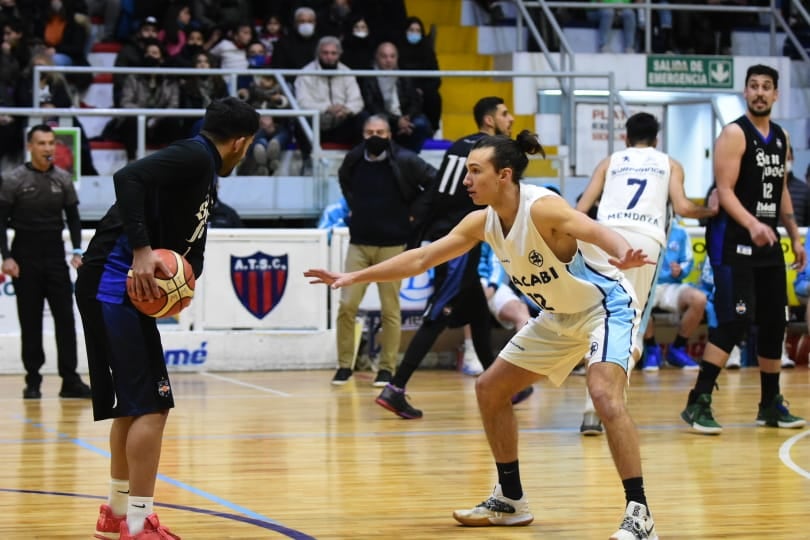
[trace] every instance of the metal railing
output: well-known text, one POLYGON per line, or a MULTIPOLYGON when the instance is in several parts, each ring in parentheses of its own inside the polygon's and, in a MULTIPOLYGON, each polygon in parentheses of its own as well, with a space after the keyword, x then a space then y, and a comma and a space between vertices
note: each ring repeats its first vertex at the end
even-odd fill
MULTIPOLYGON (((564 35, 552 10, 556 8, 563 8, 577 10, 610 9, 617 10, 632 9, 644 13, 644 47, 642 52, 648 54, 652 53, 652 14, 656 11, 683 11, 710 12, 770 15, 769 26, 770 35, 769 56, 777 56, 776 33, 777 24, 791 42, 796 45, 800 55, 805 62, 810 62, 810 58, 800 45, 798 39, 785 21, 775 0, 769 0, 769 6, 742 6, 666 3, 655 3, 651 0, 629 3, 608 3, 547 0, 514 0, 522 19, 517 24, 526 24, 528 28, 535 27, 532 35, 539 43, 543 41, 525 7, 541 8, 560 42, 562 54, 564 35)), ((787 0, 804 16, 810 24, 810 18, 806 18, 807 13, 799 0, 787 0)), ((570 47, 566 44, 566 55, 570 54, 570 47)), ((541 48, 545 47, 544 41, 541 48)))
MULTIPOLYGON (((617 98, 614 72, 584 72, 562 71, 542 73, 508 70, 475 71, 471 70, 385 70, 386 76, 416 77, 467 77, 555 79, 559 82, 578 79, 605 79, 608 105, 612 109, 617 98)), ((307 115, 303 115, 286 82, 284 77, 304 75, 327 76, 320 72, 311 72, 299 70, 252 69, 238 70, 179 68, 160 68, 161 75, 193 76, 220 75, 226 77, 230 88, 235 89, 237 77, 268 75, 283 83, 282 88, 294 109, 266 109, 263 114, 277 116, 305 116, 312 115, 315 123, 319 117, 318 111, 309 111, 307 115)), ((138 109, 139 113, 124 112, 136 110, 123 108, 109 109, 72 109, 65 109, 72 116, 138 116, 138 157, 142 156, 141 150, 145 148, 145 116, 195 116, 189 109, 138 109), (89 112, 103 110, 103 114, 89 112)), ((39 103, 40 88, 37 83, 42 73, 71 73, 154 74, 155 70, 150 68, 114 67, 92 66, 88 67, 34 66, 34 102, 39 103)), ((575 148, 572 122, 562 122, 561 141, 572 149, 572 157, 575 148)), ((319 140, 319 129, 309 129, 306 133, 313 145, 313 163, 320 159, 322 151, 319 140)), ((382 73, 378 70, 350 70, 344 75, 358 77, 377 77, 382 73)), ((37 117, 60 116, 61 109, 38 109, 37 117)), ((609 115, 608 128, 610 135, 614 133, 614 119, 609 115)), ((569 111, 573 112, 573 92, 568 92, 569 111)), ((613 136, 609 140, 609 150, 613 152, 613 136)), ((302 117, 302 125, 309 127, 302 117)))

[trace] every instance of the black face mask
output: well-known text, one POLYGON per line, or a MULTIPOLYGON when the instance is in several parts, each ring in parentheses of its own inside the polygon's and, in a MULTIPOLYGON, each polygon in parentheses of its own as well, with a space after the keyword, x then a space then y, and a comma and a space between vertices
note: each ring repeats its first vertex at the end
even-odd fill
POLYGON ((337 62, 334 64, 326 64, 319 60, 319 64, 322 70, 337 70, 337 62))
POLYGON ((162 65, 162 61, 159 59, 149 56, 148 56, 144 58, 143 62, 143 66, 146 67, 158 67, 162 65))
POLYGON ((192 58, 198 54, 204 51, 203 46, 199 45, 190 45, 186 44, 184 48, 185 55, 190 58, 192 58))
POLYGON ((370 155, 377 156, 381 155, 383 152, 389 148, 389 139, 377 136, 371 136, 365 140, 365 146, 366 150, 370 155))

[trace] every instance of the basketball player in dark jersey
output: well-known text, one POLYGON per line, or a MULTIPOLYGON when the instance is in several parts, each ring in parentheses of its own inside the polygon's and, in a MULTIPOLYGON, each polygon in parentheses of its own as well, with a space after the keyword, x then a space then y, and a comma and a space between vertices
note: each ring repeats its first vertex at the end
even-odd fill
POLYGON ((218 175, 228 175, 245 154, 258 128, 258 114, 251 106, 236 98, 230 97, 212 102, 207 109, 200 134, 193 138, 180 141, 126 166, 114 174, 116 201, 101 220, 85 253, 75 286, 75 293, 84 328, 95 420, 113 419, 110 431, 111 465, 110 494, 106 505, 102 503, 94 537, 119 540, 138 540, 142 538, 178 538, 161 525, 153 509, 154 492, 164 430, 169 410, 175 406, 156 320, 138 312, 128 298, 127 273, 134 275, 134 297, 149 300, 158 296, 158 286, 154 278, 157 269, 170 273, 153 249, 169 248, 187 257, 197 277, 202 273, 208 215, 215 202, 218 175))
POLYGON ((785 331, 787 298, 785 262, 777 230, 780 220, 790 236, 795 257, 794 267, 800 270, 806 265, 806 255, 794 217, 792 203, 786 185, 785 156, 791 141, 781 127, 770 121, 771 109, 778 96, 778 72, 769 66, 753 65, 747 71, 743 96, 748 104, 746 113, 723 129, 715 145, 714 168, 721 211, 706 226, 706 244, 715 279, 715 306, 719 326, 709 329, 708 342, 694 389, 690 391, 686 408, 680 415, 697 433, 718 434, 723 430, 713 417, 711 409, 712 394, 717 378, 733 347, 752 323, 757 326, 757 349, 761 383, 761 397, 756 423, 762 427, 801 428, 806 421, 791 414, 780 392, 779 380, 783 340, 785 331))
MULTIPOLYGON (((480 245, 464 255, 436 267, 434 275, 434 292, 428 301, 421 325, 413 337, 393 378, 376 399, 376 403, 405 419, 420 418, 423 413, 406 402, 405 385, 444 329, 470 325, 476 354, 486 369, 494 360, 490 335, 490 313, 477 271, 480 255, 480 245)), ((443 237, 470 212, 480 207, 474 204, 462 182, 467 173, 466 159, 474 144, 483 136, 501 134, 510 135, 513 118, 501 97, 486 97, 479 100, 472 109, 479 131, 456 140, 445 154, 430 199, 422 239, 431 242, 443 237)), ((524 394, 515 397, 524 400, 531 391, 530 387, 524 394)))

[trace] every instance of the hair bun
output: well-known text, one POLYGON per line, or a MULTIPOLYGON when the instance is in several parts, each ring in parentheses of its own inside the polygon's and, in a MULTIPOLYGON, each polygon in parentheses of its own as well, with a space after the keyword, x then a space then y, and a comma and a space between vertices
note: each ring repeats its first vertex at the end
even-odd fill
POLYGON ((540 142, 537 134, 533 133, 525 129, 520 132, 516 138, 516 142, 517 142, 522 151, 530 155, 540 154, 544 158, 547 156, 540 142))

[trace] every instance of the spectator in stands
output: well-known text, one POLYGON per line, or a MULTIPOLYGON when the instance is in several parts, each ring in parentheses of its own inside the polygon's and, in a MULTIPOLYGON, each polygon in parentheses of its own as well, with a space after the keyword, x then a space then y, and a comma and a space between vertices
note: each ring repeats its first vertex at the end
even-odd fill
MULTIPOLYGON (((808 328, 808 333, 810 333, 810 302, 808 302, 808 298, 810 298, 810 265, 806 265, 805 267, 796 277, 793 284, 794 291, 800 303, 806 306, 805 320, 808 328)), ((809 228, 805 240, 805 249, 810 248, 810 230, 809 228)), ((810 166, 807 171, 810 172, 810 166)))
POLYGON ((248 46, 253 40, 253 25, 247 22, 237 23, 227 34, 226 37, 222 39, 208 51, 218 57, 222 68, 230 70, 244 70, 248 68, 248 63, 246 51, 248 46))
MULTIPOLYGON (((114 64, 117 67, 136 67, 142 65, 147 41, 152 40, 156 40, 158 36, 157 20, 150 16, 143 19, 138 30, 122 47, 116 56, 114 64)), ((117 74, 113 76, 113 102, 115 107, 121 107, 121 88, 127 75, 121 74, 117 74)))
MULTIPOLYGON (((217 26, 232 27, 241 22, 252 20, 253 16, 250 0, 193 0, 192 7, 192 13, 193 19, 198 20, 205 28, 213 28, 217 26)), ((144 0, 138 0, 139 3, 144 0)))
POLYGON ((477 5, 489 16, 491 26, 492 25, 498 25, 503 23, 507 18, 503 8, 501 0, 475 0, 477 5))
MULTIPOLYGON (((786 157, 785 166, 788 177, 787 187, 789 191, 794 212, 795 221, 797 226, 802 227, 810 225, 810 189, 807 182, 796 177, 793 170, 794 158, 792 144, 788 149, 786 157)), ((810 176, 810 165, 805 176, 806 179, 810 176)))
MULTIPOLYGON (((700 365, 690 357, 687 351, 688 339, 700 324, 703 318, 707 302, 707 295, 700 289, 684 281, 691 271, 693 266, 692 245, 687 231, 673 220, 668 237, 668 242, 663 252, 663 258, 660 264, 657 284, 652 292, 653 296, 652 308, 679 314, 680 320, 677 336, 667 350, 667 362, 674 366, 695 371, 700 365)), ((644 350, 643 370, 648 371, 656 371, 661 364, 661 354, 654 337, 654 324, 651 317, 644 336, 644 350)))
MULTIPOLYGON (((164 53, 160 44, 156 39, 146 44, 145 53, 142 63, 143 67, 154 68, 154 72, 143 75, 128 75, 122 90, 121 104, 122 108, 170 109, 179 107, 179 83, 175 77, 162 75, 158 72, 163 63, 164 53)), ((150 145, 161 145, 169 143, 180 137, 181 122, 175 117, 152 117, 147 119, 146 128, 146 143, 150 145)), ((124 143, 129 161, 135 159, 137 146, 137 119, 133 116, 115 118, 110 122, 115 122, 114 133, 120 141, 124 143)))
POLYGON ((41 39, 44 44, 52 49, 54 63, 60 66, 89 65, 86 56, 86 45, 89 38, 84 29, 75 19, 75 9, 59 0, 50 0, 48 9, 43 13, 44 17, 35 21, 35 37, 41 39))
MULTIPOLYGON (((223 78, 218 75, 192 75, 181 78, 179 85, 179 108, 198 109, 206 109, 212 101, 228 96, 228 88, 223 78)), ((218 60, 207 52, 201 51, 195 56, 193 67, 200 69, 218 68, 218 60)), ((198 133, 202 118, 197 117, 181 120, 181 132, 187 136, 194 136, 198 133)))
POLYGON ((163 29, 158 34, 158 38, 162 43, 169 57, 173 57, 179 54, 183 49, 187 41, 187 31, 190 29, 192 20, 190 6, 186 3, 172 3, 169 8, 164 19, 163 29))
POLYGON ((186 33, 186 41, 180 52, 168 59, 166 65, 170 65, 174 67, 193 67, 199 53, 206 52, 205 47, 205 35, 202 29, 196 28, 190 28, 186 33))
POLYGON ((258 38, 264 46, 271 61, 275 45, 285 33, 285 30, 279 15, 275 14, 271 14, 267 18, 264 24, 258 32, 258 38))
MULTIPOLYGON (((635 52, 635 41, 637 22, 635 10, 630 8, 617 9, 605 8, 587 9, 587 17, 590 22, 596 24, 598 29, 597 38, 597 50, 601 52, 611 52, 610 43, 610 35, 612 30, 614 18, 618 15, 621 18, 624 52, 630 53, 635 52)), ((606 4, 629 4, 636 0, 591 0, 592 2, 606 4)))
POLYGON ((36 7, 33 2, 29 2, 19 3, 15 0, 0 0, 0 24, 4 24, 8 21, 13 20, 21 21, 24 25, 25 34, 32 35, 33 31, 33 22, 35 19, 35 11, 36 7))
POLYGON ((300 7, 295 12, 293 29, 276 42, 272 58, 271 67, 278 69, 301 69, 317 57, 316 52, 319 42, 315 11, 307 7, 300 7))
POLYGON ((331 0, 328 6, 317 13, 318 24, 320 29, 321 35, 330 35, 341 38, 343 35, 347 24, 353 13, 352 5, 350 0, 331 0))
MULTIPOLYGON (((404 251, 413 233, 415 203, 435 180, 436 170, 415 154, 396 145, 392 140, 390 128, 386 118, 378 116, 368 117, 363 127, 364 142, 351 150, 345 157, 338 174, 341 189, 351 211, 350 242, 345 261, 345 271, 355 271, 388 259, 404 251)), ((377 283, 381 306, 382 330, 380 364, 373 386, 384 386, 390 381, 397 362, 401 330, 401 317, 399 295, 400 281, 377 283)), ((368 284, 357 284, 342 289, 337 318, 337 336, 338 368, 332 380, 333 385, 343 385, 350 379, 356 353, 355 342, 355 318, 368 284)))
POLYGON ((31 50, 29 46, 23 22, 18 19, 7 19, 3 25, 3 34, 2 45, 0 45, 0 51, 4 65, 4 69, 8 69, 8 63, 12 60, 16 61, 17 69, 21 70, 26 68, 29 64, 31 56, 31 50))
MULTIPOLYGON (((260 126, 253 143, 252 148, 248 151, 247 158, 240 169, 240 174, 268 175, 273 173, 278 169, 281 150, 287 147, 291 140, 291 134, 288 117, 275 118, 264 114, 260 118, 260 126)), ((260 75, 255 77, 248 89, 239 90, 239 96, 257 109, 288 109, 290 104, 274 75, 260 75)))
POLYGON ((372 30, 372 34, 375 44, 386 42, 396 43, 401 39, 402 29, 406 27, 407 12, 404 0, 352 0, 351 4, 353 12, 364 14, 366 21, 372 30))
POLYGON ((362 14, 354 14, 349 22, 350 28, 343 35, 341 40, 343 51, 340 61, 352 69, 366 70, 371 69, 374 55, 374 47, 369 27, 366 20, 362 14))
POLYGON ((121 0, 86 0, 88 10, 87 11, 88 18, 99 17, 103 19, 103 29, 98 41, 106 42, 115 41, 115 37, 121 9, 121 0))
MULTIPOLYGON (((408 17, 404 35, 404 39, 400 40, 399 51, 399 68, 405 70, 439 70, 439 66, 432 37, 427 36, 422 21, 417 17, 408 17)), ((430 123, 433 131, 437 130, 440 124, 442 109, 442 100, 439 91, 441 83, 440 77, 415 77, 413 81, 417 91, 421 94, 423 111, 430 123)))
MULTIPOLYGON (((299 75, 295 81, 295 93, 300 108, 320 110, 321 142, 337 142, 355 145, 360 139, 364 121, 367 116, 362 115, 364 102, 357 80, 349 74, 341 75, 337 72, 350 72, 349 68, 339 61, 342 51, 339 39, 333 36, 324 36, 318 43, 316 60, 312 61, 304 66, 302 71, 314 73, 310 75, 299 75)), ((311 151, 311 144, 300 131, 296 122, 296 136, 306 167, 311 151)))
POLYGON ((364 111, 370 115, 381 115, 388 118, 394 140, 400 145, 418 153, 421 149, 425 140, 431 136, 433 129, 422 108, 422 98, 416 88, 412 79, 405 77, 387 76, 382 72, 398 69, 398 52, 394 43, 383 42, 376 49, 374 68, 382 73, 376 77, 365 77, 359 82, 364 104, 364 111))
MULTIPOLYGON (((20 64, 21 57, 30 55, 21 55, 19 51, 28 47, 20 43, 22 32, 18 32, 14 29, 21 29, 21 22, 17 20, 10 20, 5 23, 3 41, 0 47, 0 106, 7 107, 21 106, 17 94, 21 78, 21 72, 28 67, 28 61, 24 64, 20 64)), ((0 160, 7 157, 16 165, 20 160, 24 145, 23 126, 24 118, 7 115, 1 115, 0 120, 0 160)), ((31 81, 29 77, 27 81, 28 87, 27 93, 31 93, 31 81)))
MULTIPOLYGON (((39 82, 39 102, 37 106, 44 108, 67 108, 72 106, 75 100, 68 83, 62 73, 48 72, 41 75, 39 82)), ((34 66, 53 66, 54 62, 51 54, 44 46, 40 45, 34 48, 30 63, 20 74, 14 94, 17 107, 34 107, 32 90, 33 84, 34 66)), ((83 175, 98 175, 93 163, 89 142, 82 125, 77 118, 72 117, 72 126, 80 128, 81 173, 83 175)), ((59 118, 53 117, 42 121, 54 127, 59 126, 59 118)), ((20 126, 25 123, 23 117, 18 119, 20 126)))

